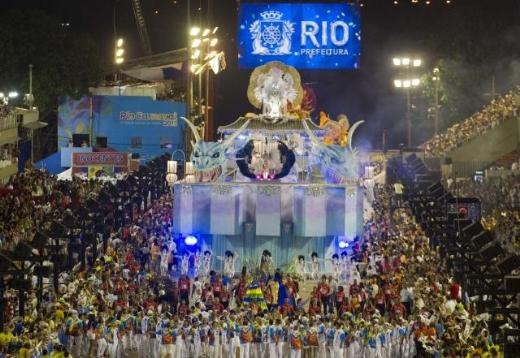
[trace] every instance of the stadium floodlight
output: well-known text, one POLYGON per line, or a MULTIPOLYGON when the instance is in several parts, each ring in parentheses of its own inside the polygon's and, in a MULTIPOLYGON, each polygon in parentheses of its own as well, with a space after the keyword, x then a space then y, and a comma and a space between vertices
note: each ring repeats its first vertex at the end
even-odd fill
POLYGON ((9 99, 10 98, 14 98, 18 97, 19 93, 18 95, 18 92, 14 91, 10 91, 8 94, 9 99))
POLYGON ((192 27, 190 31, 190 36, 196 36, 200 33, 201 29, 198 27, 192 27))
POLYGON ((114 51, 114 60, 115 64, 119 65, 123 63, 124 63, 125 60, 123 56, 125 52, 124 47, 123 49, 124 41, 122 38, 118 38, 116 41, 116 45, 114 51))
POLYGON ((394 80, 394 86, 397 88, 401 88, 403 86, 402 81, 403 80, 394 80))
POLYGON ((200 46, 202 41, 200 38, 196 38, 192 40, 191 46, 192 48, 196 48, 200 46))
POLYGON ((199 49, 195 49, 192 54, 191 58, 194 60, 199 58, 201 51, 199 49))

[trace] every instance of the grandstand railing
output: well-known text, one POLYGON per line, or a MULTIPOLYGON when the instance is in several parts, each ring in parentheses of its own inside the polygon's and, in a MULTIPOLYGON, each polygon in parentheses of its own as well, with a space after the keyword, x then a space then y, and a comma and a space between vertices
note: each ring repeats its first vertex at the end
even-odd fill
POLYGON ((9 129, 16 128, 17 124, 17 118, 16 114, 12 113, 0 117, 0 131, 3 130, 9 129))

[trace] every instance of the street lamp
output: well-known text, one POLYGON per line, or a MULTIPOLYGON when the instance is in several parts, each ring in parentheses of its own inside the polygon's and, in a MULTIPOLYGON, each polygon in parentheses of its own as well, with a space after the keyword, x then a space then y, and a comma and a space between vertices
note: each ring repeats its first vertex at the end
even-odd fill
MULTIPOLYGON (((205 87, 205 94, 203 94, 203 82, 202 75, 205 70, 212 69, 215 74, 220 71, 221 66, 215 66, 216 62, 220 63, 223 56, 223 52, 219 52, 215 49, 219 41, 216 35, 219 27, 201 29, 200 27, 194 26, 189 30, 190 38, 190 57, 189 76, 198 76, 197 90, 198 94, 198 116, 204 115, 205 128, 209 128, 209 110, 208 106, 209 98, 210 76, 209 70, 206 72, 205 87), (202 106, 203 98, 205 98, 205 111, 202 106)), ((192 91, 190 87, 189 91, 192 91)))
POLYGON ((124 41, 122 38, 118 38, 116 41, 114 53, 114 58, 115 64, 120 65, 125 61, 124 55, 125 51, 123 47, 124 43, 124 41))
POLYGON ((394 80, 394 88, 403 89, 406 91, 406 111, 407 133, 407 146, 411 148, 412 142, 412 135, 411 112, 411 90, 416 87, 420 86, 421 82, 419 78, 415 76, 415 72, 422 64, 422 59, 418 58, 411 58, 406 56, 404 57, 395 57, 392 59, 393 65, 399 69, 399 75, 403 77, 394 80))
POLYGON ((407 143, 408 147, 411 147, 412 140, 411 131, 411 89, 418 87, 420 84, 420 78, 404 78, 402 79, 398 79, 394 80, 394 88, 404 89, 406 92, 406 111, 407 133, 407 143))
POLYGON ((394 66, 399 67, 421 67, 422 63, 422 59, 418 58, 402 57, 394 57, 392 61, 393 61, 394 66))
POLYGON ((8 105, 10 99, 11 100, 12 100, 18 97, 19 95, 17 91, 9 91, 7 94, 3 92, 0 92, 0 103, 3 103, 4 105, 8 105))

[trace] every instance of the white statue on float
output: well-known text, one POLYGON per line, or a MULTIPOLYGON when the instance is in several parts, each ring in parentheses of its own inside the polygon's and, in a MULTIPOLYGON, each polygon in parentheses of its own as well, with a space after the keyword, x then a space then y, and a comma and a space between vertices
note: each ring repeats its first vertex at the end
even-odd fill
POLYGON ((248 91, 248 97, 251 103, 256 107, 262 109, 262 114, 260 118, 271 121, 275 120, 278 121, 288 119, 288 106, 300 105, 303 95, 303 91, 299 74, 294 68, 277 61, 273 61, 265 65, 256 68, 251 75, 248 91))

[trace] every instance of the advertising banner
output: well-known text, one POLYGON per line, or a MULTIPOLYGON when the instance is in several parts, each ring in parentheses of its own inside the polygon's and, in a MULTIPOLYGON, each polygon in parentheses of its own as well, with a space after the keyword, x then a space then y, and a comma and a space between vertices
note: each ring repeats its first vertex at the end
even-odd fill
POLYGON ((66 97, 62 98, 59 106, 58 123, 58 145, 62 150, 68 146, 73 134, 87 134, 92 133, 92 143, 96 143, 96 137, 106 137, 107 150, 112 151, 135 153, 139 155, 140 159, 147 160, 177 148, 183 148, 183 123, 180 117, 185 115, 185 104, 180 102, 155 100, 150 97, 126 96, 93 96, 92 98, 85 97, 78 100, 66 97))
POLYGON ((72 153, 72 173, 75 175, 81 175, 81 174, 90 179, 105 177, 114 177, 116 173, 121 173, 128 172, 129 168, 129 157, 128 153, 116 152, 91 152, 87 153, 72 153))
POLYGON ((97 166, 128 167, 128 153, 114 152, 92 152, 88 153, 72 153, 72 167, 97 166))
POLYGON ((241 3, 238 28, 239 58, 239 65, 243 68, 253 68, 271 61, 280 61, 300 69, 355 69, 359 67, 359 61, 361 46, 360 11, 358 5, 350 3, 241 3))

